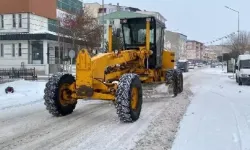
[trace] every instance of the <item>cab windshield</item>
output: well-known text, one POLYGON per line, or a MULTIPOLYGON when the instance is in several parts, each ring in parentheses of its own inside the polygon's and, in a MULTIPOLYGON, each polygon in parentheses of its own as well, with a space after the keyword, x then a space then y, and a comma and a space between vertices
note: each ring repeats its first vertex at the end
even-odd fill
MULTIPOLYGON (((124 44, 126 49, 132 48, 136 48, 140 46, 142 46, 146 44, 146 19, 144 18, 140 18, 142 19, 128 19, 126 23, 123 23, 123 28, 124 44)), ((154 30, 153 23, 151 23, 150 38, 150 44, 154 44, 154 30)))
POLYGON ((240 63, 240 68, 245 69, 249 69, 250 67, 250 60, 241 60, 240 63))

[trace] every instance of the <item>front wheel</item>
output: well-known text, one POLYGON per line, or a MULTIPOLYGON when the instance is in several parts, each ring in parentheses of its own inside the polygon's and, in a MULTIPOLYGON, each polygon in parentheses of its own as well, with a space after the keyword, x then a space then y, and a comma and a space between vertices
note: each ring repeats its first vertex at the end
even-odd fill
POLYGON ((73 83, 75 82, 75 78, 72 75, 68 74, 60 74, 62 73, 54 75, 48 80, 44 92, 44 98, 45 102, 44 103, 46 107, 47 110, 54 116, 64 116, 72 113, 75 108, 77 101, 75 100, 69 100, 69 99, 65 97, 70 96, 71 96, 71 91, 69 90, 69 86, 73 83))
POLYGON ((140 116, 143 99, 142 94, 142 85, 139 76, 131 73, 132 74, 125 74, 120 78, 118 88, 116 92, 116 107, 118 116, 122 122, 133 122, 137 120, 138 120, 139 116, 140 116))

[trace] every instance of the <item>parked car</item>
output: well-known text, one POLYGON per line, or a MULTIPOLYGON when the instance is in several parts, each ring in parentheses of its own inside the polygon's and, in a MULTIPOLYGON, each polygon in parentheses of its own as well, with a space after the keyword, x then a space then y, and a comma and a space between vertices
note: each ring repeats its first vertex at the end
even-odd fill
POLYGON ((217 65, 213 63, 210 65, 211 68, 215 68, 216 66, 217 65))
POLYGON ((203 66, 202 63, 197 63, 199 64, 196 66, 201 67, 203 66))
POLYGON ((250 82, 250 56, 249 54, 245 54, 243 55, 239 55, 237 60, 235 68, 236 72, 236 82, 240 85, 245 84, 249 84, 250 82))
POLYGON ((188 68, 189 64, 187 60, 179 60, 177 63, 177 68, 183 71, 184 72, 188 72, 189 66, 188 68))
POLYGON ((195 67, 195 65, 193 64, 189 64, 189 68, 188 66, 189 69, 194 69, 195 67))

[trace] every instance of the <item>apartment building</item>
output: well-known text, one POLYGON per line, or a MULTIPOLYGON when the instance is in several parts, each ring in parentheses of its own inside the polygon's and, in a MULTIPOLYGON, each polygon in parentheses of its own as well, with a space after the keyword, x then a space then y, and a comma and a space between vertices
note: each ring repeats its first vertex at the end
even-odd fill
MULTIPOLYGON (((48 74, 52 65, 58 63, 57 61, 60 53, 61 60, 63 56, 68 55, 67 51, 69 50, 72 49, 70 44, 72 39, 65 38, 64 48, 58 43, 58 39, 56 31, 58 26, 57 19, 63 16, 63 14, 70 13, 74 13, 82 11, 82 2, 78 0, 0 0, 0 68, 6 68, 17 67, 36 68, 36 70, 43 74, 48 74), (62 49, 68 49, 66 51, 62 51, 62 49)), ((80 40, 76 42, 80 45, 80 40)))
POLYGON ((175 58, 176 60, 181 59, 186 59, 186 46, 187 36, 183 34, 176 32, 165 30, 164 45, 165 48, 175 52, 175 56, 177 58, 175 58))
POLYGON ((204 51, 204 44, 200 42, 193 40, 187 40, 186 47, 186 51, 187 59, 192 60, 202 60, 204 51))
POLYGON ((217 55, 213 48, 213 46, 206 46, 204 51, 204 55, 203 56, 204 60, 211 61, 216 61, 217 60, 217 56, 220 56, 218 55, 217 55))
POLYGON ((96 2, 94 3, 84 3, 84 8, 88 9, 90 13, 91 13, 94 18, 102 17, 104 14, 104 16, 111 13, 118 11, 126 11, 133 12, 140 11, 140 9, 132 7, 122 6, 118 5, 120 4, 118 3, 115 5, 111 3, 107 4, 104 4, 104 7, 100 4, 96 2))
POLYGON ((162 15, 158 12, 151 11, 147 11, 145 10, 143 11, 137 11, 135 12, 148 15, 152 15, 160 21, 164 23, 168 20, 162 15))
POLYGON ((179 33, 180 37, 179 41, 180 49, 180 59, 187 59, 186 45, 187 39, 187 35, 185 35, 181 33, 179 33))
POLYGON ((84 9, 89 11, 87 12, 89 13, 93 16, 91 17, 98 18, 99 16, 99 12, 102 7, 102 5, 96 2, 94 3, 84 3, 84 9))

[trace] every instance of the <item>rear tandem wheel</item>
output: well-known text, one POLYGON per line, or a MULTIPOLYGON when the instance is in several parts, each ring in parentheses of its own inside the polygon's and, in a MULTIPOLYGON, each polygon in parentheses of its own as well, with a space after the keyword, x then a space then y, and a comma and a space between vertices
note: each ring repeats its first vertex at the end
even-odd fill
POLYGON ((172 90, 173 97, 176 97, 177 96, 179 92, 179 88, 177 87, 179 87, 178 82, 179 84, 178 79, 178 73, 176 69, 170 69, 172 70, 168 70, 166 73, 166 79, 165 77, 166 81, 166 84, 171 85, 169 86, 173 89, 172 90))
POLYGON ((177 74, 178 76, 177 80, 178 92, 179 93, 183 92, 183 74, 181 70, 177 70, 177 74))

